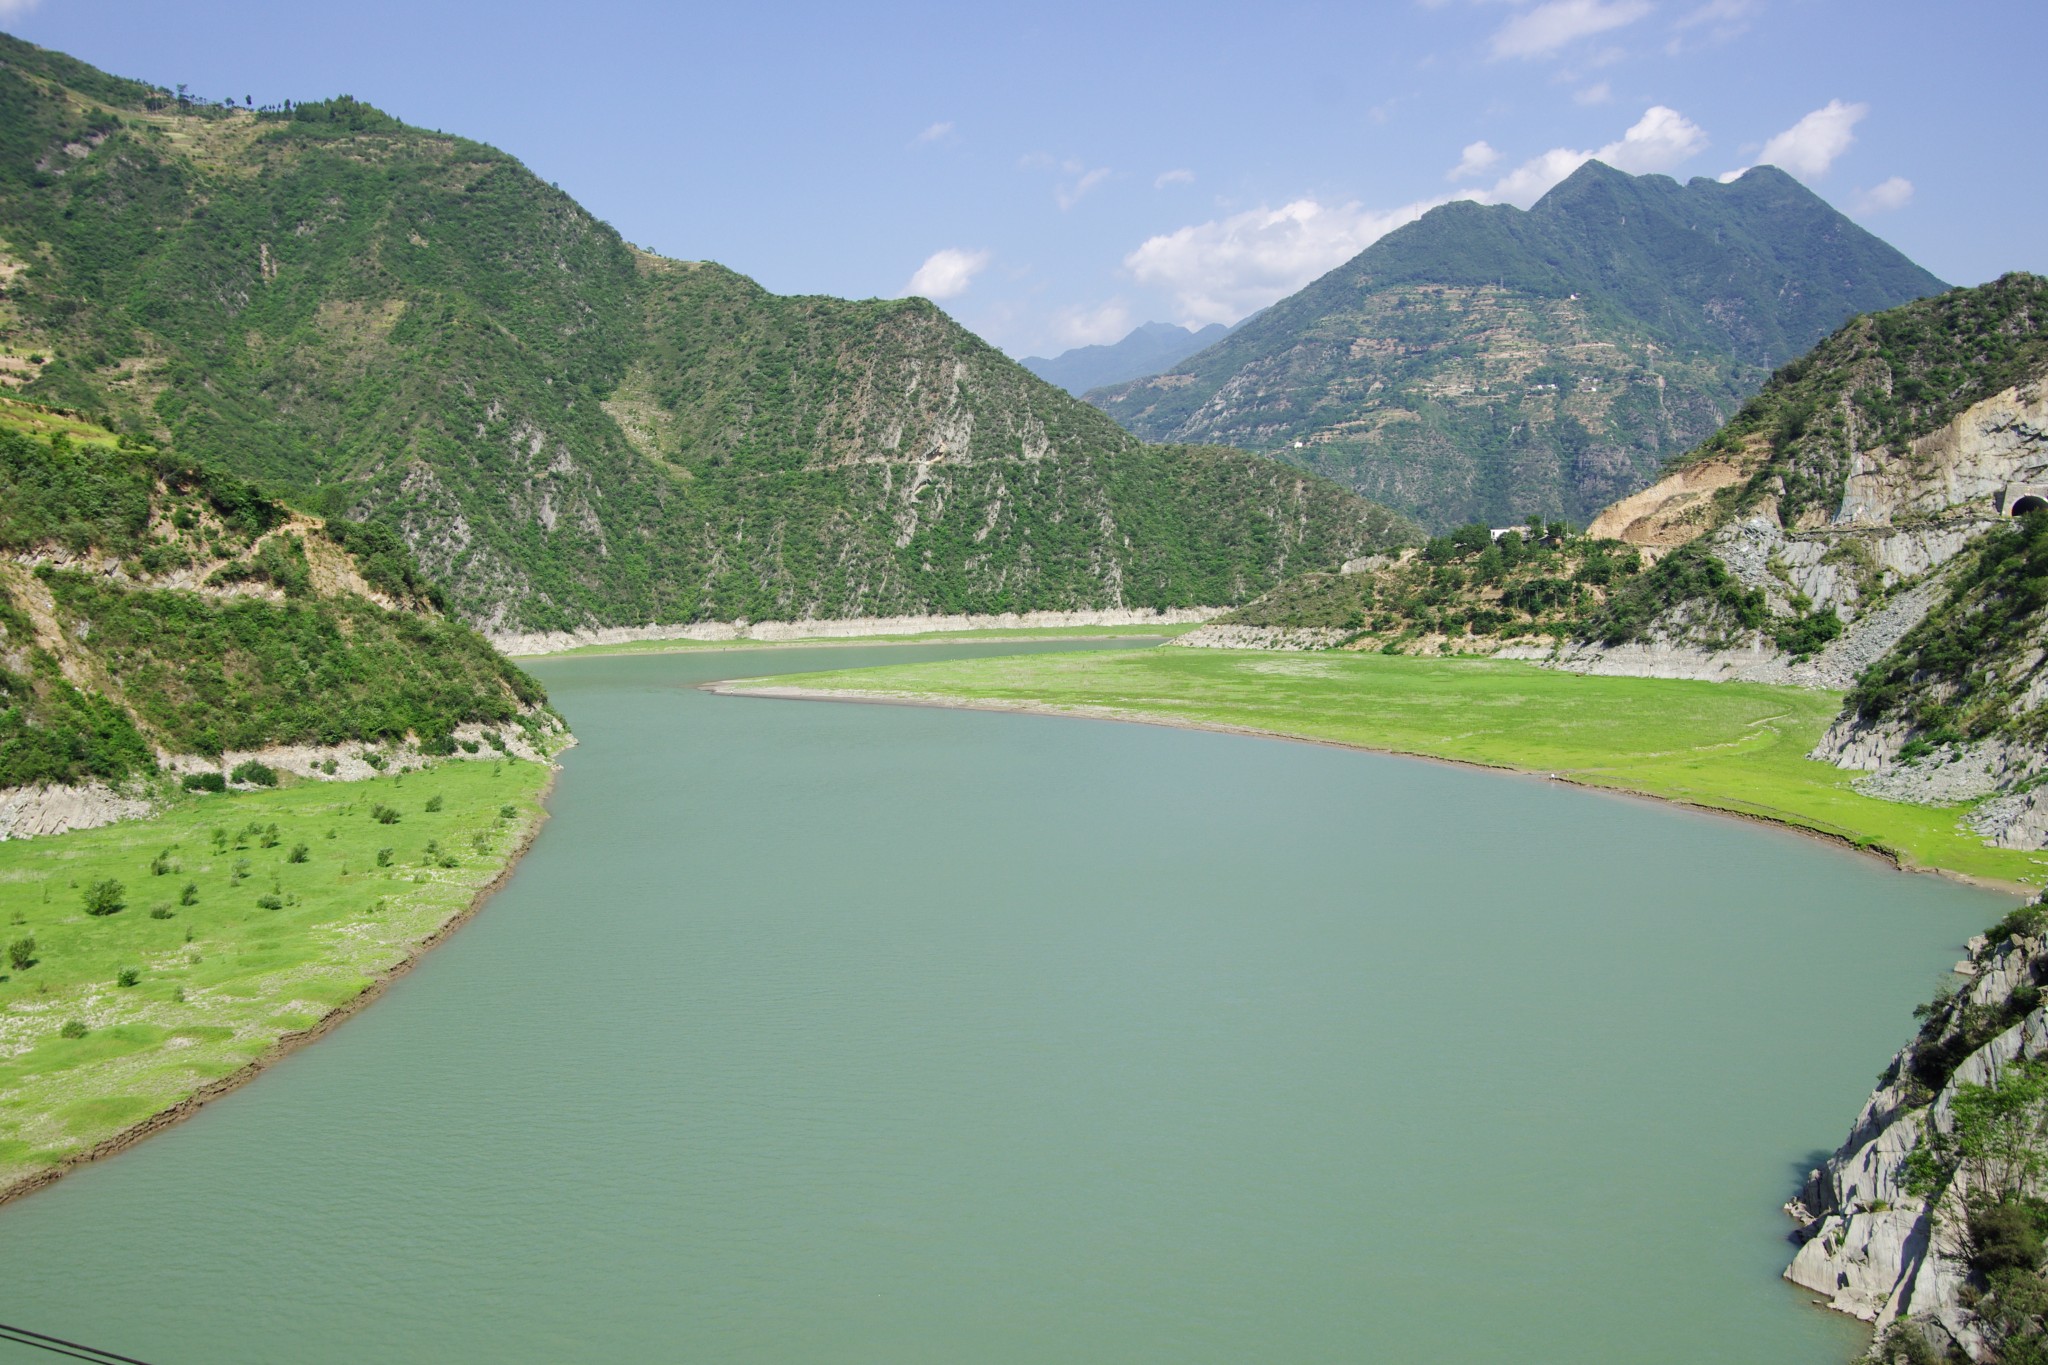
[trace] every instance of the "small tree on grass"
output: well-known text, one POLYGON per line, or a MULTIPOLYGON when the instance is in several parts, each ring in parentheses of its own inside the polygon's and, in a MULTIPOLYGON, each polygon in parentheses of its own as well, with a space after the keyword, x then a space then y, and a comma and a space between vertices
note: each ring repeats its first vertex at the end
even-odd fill
POLYGON ((8 959, 13 970, 26 970, 35 965, 36 941, 32 935, 18 938, 10 943, 8 950, 8 959))
POLYGON ((117 913, 125 908, 125 887, 118 879, 107 878, 94 881, 84 890, 83 905, 87 914, 94 916, 107 916, 117 913))

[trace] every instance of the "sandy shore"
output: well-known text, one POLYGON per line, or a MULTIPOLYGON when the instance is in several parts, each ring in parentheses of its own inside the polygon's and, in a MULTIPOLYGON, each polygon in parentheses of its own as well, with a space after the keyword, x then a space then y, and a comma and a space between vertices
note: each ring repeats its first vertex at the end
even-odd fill
POLYGON ((2036 887, 1916 864, 1896 850, 1765 813, 1686 800, 1628 788, 1583 780, 1567 772, 1550 772, 1260 728, 1101 707, 1063 707, 1030 702, 846 689, 833 690, 795 686, 749 686, 746 678, 700 683, 701 690, 734 697, 894 705, 1076 718, 1149 725, 1278 740, 1482 770, 1498 775, 1569 784, 1587 792, 1684 808, 1706 814, 1737 819, 1818 840, 1863 855, 1876 857, 1900 872, 1937 875, 1961 884, 2033 900, 2040 894, 2036 887))
POLYGON ((184 1099, 59 1162, 0 1187, 0 1205, 49 1186, 77 1167, 114 1155, 195 1114, 207 1103, 255 1079, 260 1073, 294 1051, 315 1041, 382 996, 392 983, 413 969, 429 951, 443 942, 476 915, 492 895, 507 882, 549 818, 545 803, 552 791, 559 768, 554 768, 538 793, 539 809, 495 876, 475 892, 467 905, 442 921, 434 930, 411 945, 402 959, 374 976, 364 991, 325 1014, 310 1027, 280 1036, 264 1053, 232 1073, 204 1085, 184 1099))

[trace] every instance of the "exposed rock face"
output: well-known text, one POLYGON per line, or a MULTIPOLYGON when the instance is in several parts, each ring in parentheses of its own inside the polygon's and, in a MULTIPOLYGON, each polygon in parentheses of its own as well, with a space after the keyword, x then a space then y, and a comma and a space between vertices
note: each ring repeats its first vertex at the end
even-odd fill
POLYGON ((158 805, 143 791, 123 791, 97 782, 67 786, 41 785, 0 789, 0 839, 26 838, 98 827, 123 820, 143 818, 155 813, 158 805))
POLYGON ((1176 646, 1199 648, 1305 650, 1332 648, 1348 639, 1352 632, 1329 628, 1289 628, 1232 624, 1215 624, 1205 626, 1173 641, 1176 646))
POLYGON ((1829 1306, 1880 1326, 1904 1317, 1939 1350, 1959 1349, 1974 1361, 1992 1358, 1983 1326, 1966 1302, 1971 1273, 1966 1258, 1967 1202, 1979 1179, 1967 1161, 1935 1177, 1936 1189, 1912 1181, 1907 1159, 1931 1137, 1954 1132, 1954 1102, 1960 1086, 1996 1086, 2016 1059, 2048 1056, 2048 1009, 2026 1009, 2048 971, 2048 939, 2016 937, 1991 946, 1973 939, 1970 958, 1957 969, 1971 976, 1970 985, 1889 1065, 1842 1146, 1812 1173, 1788 1210, 1800 1224, 1799 1245, 1785 1278, 1825 1296, 1829 1306), (1936 1091, 1928 1090, 1925 1059, 1972 1037, 1967 1031, 1973 1018, 2009 1021, 1962 1058, 1936 1091))
POLYGON ((1745 481, 1752 470, 1744 464, 1721 460, 1709 460, 1686 466, 1638 493, 1626 497, 1604 509, 1587 528, 1589 536, 1622 540, 1643 549, 1647 558, 1695 538, 1711 525, 1712 494, 1745 481))

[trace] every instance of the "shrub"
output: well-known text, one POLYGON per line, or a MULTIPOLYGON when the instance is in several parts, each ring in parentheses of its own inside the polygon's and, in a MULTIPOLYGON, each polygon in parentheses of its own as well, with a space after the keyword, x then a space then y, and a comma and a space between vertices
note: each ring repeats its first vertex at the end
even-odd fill
POLYGON ((1986 934, 1987 939, 1993 943, 2021 937, 2038 938, 2048 935, 2048 908, 2037 902, 2017 908, 2008 914, 1986 934))
POLYGON ((117 913, 125 908, 125 887, 119 880, 109 878, 94 881, 87 888, 83 897, 83 907, 87 914, 94 916, 107 916, 117 913))
POLYGON ((149 870, 152 876, 164 876, 180 869, 177 864, 171 857, 169 850, 165 850, 156 855, 149 864, 149 870))
POLYGON ((1969 1258, 1972 1268, 1987 1277, 2001 1270, 2037 1271, 2044 1257, 2044 1222, 2048 1222, 2048 1206, 2037 1200, 2012 1198, 1977 1204, 1968 1213, 1969 1258))
POLYGON ((387 867, 391 865, 394 850, 389 847, 378 848, 375 857, 377 867, 387 867))
POLYGON ((377 803, 372 806, 371 815, 372 819, 378 823, 388 825, 400 822, 401 816, 397 810, 383 803, 377 803))
POLYGON ((61 1036, 68 1039, 79 1039, 87 1036, 88 1030, 82 1022, 77 1020, 72 1020, 65 1023, 60 1031, 61 1036))
POLYGON ((259 840, 260 846, 267 849, 276 847, 282 841, 279 827, 276 823, 272 823, 263 831, 259 840))
POLYGON ((517 809, 515 805, 509 804, 505 804, 500 807, 498 812, 499 818, 509 820, 515 818, 517 814, 517 809))
POLYGON ((150 918, 157 920, 167 920, 173 917, 173 911, 167 902, 153 906, 149 913, 150 918))
POLYGON ((10 943, 8 949, 8 957, 13 970, 27 970, 36 964, 36 939, 31 935, 18 938, 10 943))
POLYGON ((256 903, 260 908, 268 910, 277 910, 283 908, 284 900, 280 895, 272 894, 266 894, 258 897, 256 903))
POLYGON ((117 976, 117 985, 124 988, 133 987, 139 983, 141 976, 140 969, 130 967, 121 969, 117 976))
POLYGON ((425 810, 430 813, 441 811, 444 807, 443 795, 437 794, 428 799, 425 805, 425 810))
POLYGON ((275 787, 278 783, 278 774, 274 769, 259 761, 252 759, 237 765, 232 771, 231 778, 234 782, 267 787, 275 787))
POLYGON ((249 876, 251 867, 250 859, 240 858, 235 860, 231 872, 231 883, 238 884, 249 876))
POLYGON ((179 904, 183 906, 191 906, 197 904, 199 899, 198 888, 195 882, 189 882, 182 888, 179 899, 179 904))
POLYGON ((300 864, 307 862, 309 857, 309 846, 304 843, 297 843, 292 848, 287 856, 287 861, 291 863, 300 864))
POLYGON ((218 772, 188 773, 180 780, 184 791, 219 793, 226 791, 226 779, 218 772))

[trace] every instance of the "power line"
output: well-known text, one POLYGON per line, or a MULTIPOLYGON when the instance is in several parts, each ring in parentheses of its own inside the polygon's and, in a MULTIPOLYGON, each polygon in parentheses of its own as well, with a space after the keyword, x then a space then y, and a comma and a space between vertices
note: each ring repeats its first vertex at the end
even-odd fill
POLYGON ((34 1347, 49 1352, 102 1365, 149 1365, 135 1358, 7 1324, 0 1323, 0 1339, 34 1347))

